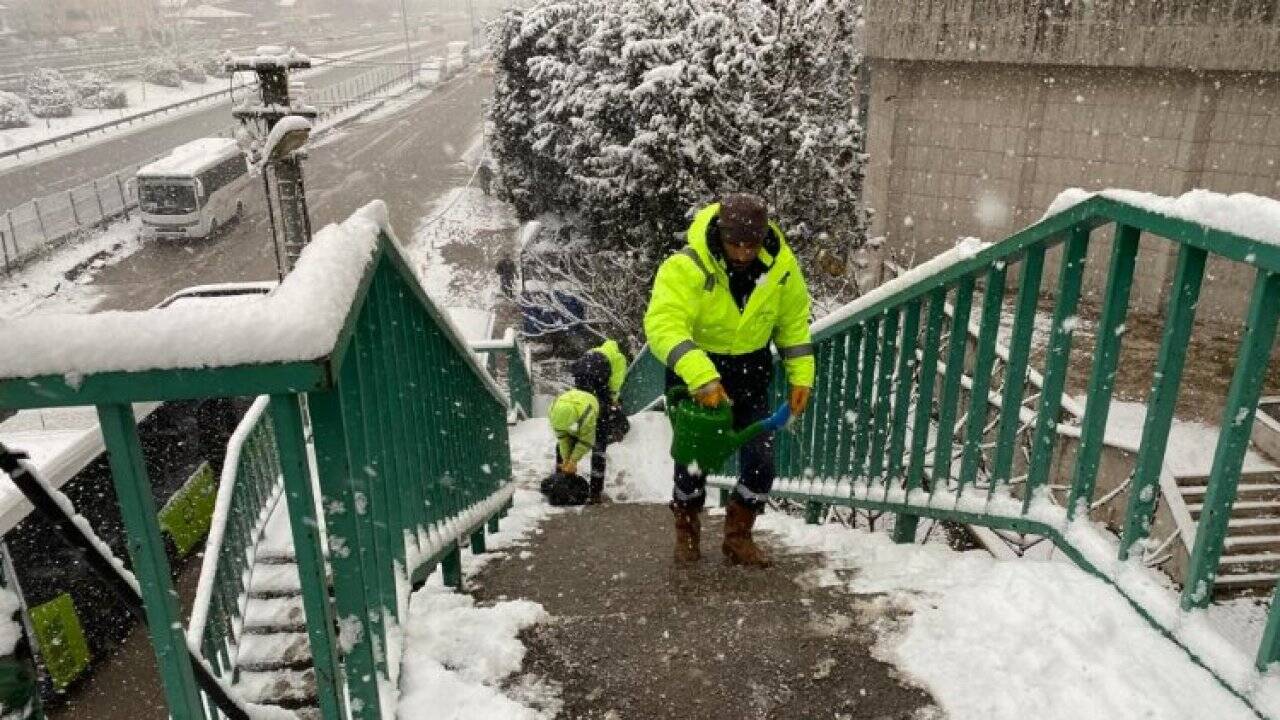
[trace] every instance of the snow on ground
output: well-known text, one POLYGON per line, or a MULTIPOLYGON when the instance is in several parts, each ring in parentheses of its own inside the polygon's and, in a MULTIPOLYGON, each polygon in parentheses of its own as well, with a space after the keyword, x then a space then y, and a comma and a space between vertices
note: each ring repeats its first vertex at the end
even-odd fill
MULTIPOLYGON (((129 97, 129 107, 117 110, 90 110, 75 108, 71 118, 53 119, 34 119, 29 127, 0 130, 0 150, 20 146, 187 100, 230 87, 230 79, 209 77, 205 83, 184 83, 181 88, 167 88, 150 84, 144 85, 137 80, 120 84, 129 97)), ((81 136, 72 141, 14 157, 0 158, 0 168, 9 169, 37 162, 42 162, 70 151, 111 140, 121 135, 136 132, 158 122, 163 122, 205 109, 208 104, 198 103, 89 136, 81 136)), ((404 44, 393 44, 380 50, 365 48, 335 53, 314 68, 296 73, 295 77, 303 81, 319 77, 328 70, 328 66, 343 67, 342 59, 358 55, 364 60, 404 51, 404 44)), ((254 73, 238 73, 242 78, 237 80, 237 88, 243 88, 244 83, 255 78, 254 73)), ((238 102, 253 90, 236 89, 232 99, 238 102)), ((209 102, 222 101, 226 96, 220 95, 209 102)), ((423 45, 426 41, 417 41, 414 46, 423 45)), ((228 129, 234 124, 229 119, 228 129)))
POLYGON ((422 221, 415 232, 410 251, 417 259, 417 266, 425 288, 440 304, 487 309, 495 306, 498 294, 498 279, 494 268, 506 243, 494 242, 494 234, 514 235, 519 224, 510 206, 474 187, 453 188, 439 199, 433 212, 422 221))
MULTIPOLYGON (((121 109, 94 109, 74 108, 71 117, 43 119, 34 117, 29 127, 0 130, 0 150, 7 150, 150 111, 212 93, 226 90, 232 87, 230 79, 210 77, 203 83, 184 82, 180 89, 142 83, 137 79, 119 84, 128 97, 128 107, 121 109)), ((253 73, 239 73, 235 83, 235 98, 252 91, 245 85, 253 80, 253 73)), ((49 155, 42 151, 29 155, 25 152, 22 158, 3 160, 3 167, 12 167, 23 163, 29 156, 47 160, 49 155)), ((128 126, 121 126, 121 130, 130 130, 143 125, 145 121, 128 126)), ((179 112, 193 112, 206 106, 199 104, 179 112)), ((175 114, 164 114, 162 119, 172 119, 175 114)), ((226 99, 224 94, 213 99, 219 101, 226 99)), ((80 143, 71 143, 79 147, 80 143)))
POLYGON ((999 561, 980 551, 959 553, 938 545, 895 545, 886 534, 865 532, 838 525, 808 526, 799 519, 773 512, 762 516, 758 527, 772 532, 796 552, 824 551, 827 563, 813 580, 825 585, 846 584, 851 592, 868 595, 854 602, 857 612, 873 617, 879 637, 876 652, 929 690, 952 720, 1080 719, 1243 720, 1256 715, 1187 657, 1186 652, 1154 631, 1111 586, 1073 566, 1061 562, 999 561))
MULTIPOLYGON (((1175 476, 1207 474, 1210 470, 1219 435, 1219 429, 1215 426, 1198 422, 1175 419, 1171 428, 1164 463, 1175 476)), ((1108 416, 1106 435, 1107 443, 1136 451, 1140 444, 1143 424, 1147 408, 1146 403, 1113 401, 1108 416)), ((1273 465, 1251 448, 1246 455, 1242 469, 1247 472, 1274 469, 1273 465)), ((1083 406, 1085 398, 1081 396, 1075 399, 1083 406)))
MULTIPOLYGON (((438 572, 412 597, 405 627, 405 647, 401 667, 401 685, 398 717, 419 718, 427 706, 436 720, 537 720, 554 718, 560 711, 559 687, 534 676, 517 676, 526 651, 517 634, 534 624, 551 619, 540 604, 524 600, 505 601, 479 608, 469 595, 457 593, 443 586, 438 572)), ((500 532, 487 535, 487 552, 479 557, 463 551, 463 569, 468 576, 475 574, 484 564, 524 546, 529 536, 539 532, 538 525, 557 510, 547 505, 535 487, 553 461, 549 426, 545 418, 519 423, 510 430, 513 474, 519 487, 513 498, 513 507, 500 524, 500 532)))
POLYGON ((136 218, 111 225, 106 231, 79 242, 68 243, 10 275, 0 275, 0 319, 10 319, 24 316, 34 311, 68 313, 87 312, 99 302, 101 293, 90 284, 97 272, 126 258, 141 248, 140 221, 136 218))
POLYGON ((7 588, 0 587, 0 657, 12 654, 16 645, 22 634, 22 630, 15 615, 20 608, 17 596, 7 588))
POLYGON ((670 454, 672 433, 670 424, 663 412, 643 412, 630 417, 631 429, 622 442, 608 446, 605 494, 615 502, 665 503, 671 499, 673 463, 670 454))

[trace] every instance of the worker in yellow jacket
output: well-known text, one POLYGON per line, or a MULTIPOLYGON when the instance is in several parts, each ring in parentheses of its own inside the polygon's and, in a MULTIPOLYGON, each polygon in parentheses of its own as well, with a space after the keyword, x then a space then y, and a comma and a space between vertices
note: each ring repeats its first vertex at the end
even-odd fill
MULTIPOLYGON (((698 403, 710 407, 731 402, 736 429, 768 416, 768 389, 774 373, 773 344, 784 366, 792 415, 800 415, 807 405, 816 372, 809 328, 811 302, 804 276, 779 226, 768 219, 766 203, 758 195, 729 194, 697 212, 686 234, 687 246, 664 261, 656 276, 644 324, 650 351, 668 367, 667 383, 687 385, 698 403)), ((730 562, 760 567, 771 563, 750 535, 756 518, 764 506, 775 477, 772 434, 766 432, 739 450, 739 478, 727 508, 723 552, 730 562)), ((672 509, 675 517, 676 561, 687 562, 700 558, 700 512, 705 502, 705 480, 694 468, 675 467, 672 509)))
POLYGON ((602 494, 606 472, 606 451, 611 430, 611 423, 616 422, 610 410, 608 384, 610 376, 610 364, 607 357, 597 352, 587 352, 570 366, 575 388, 562 394, 554 401, 550 414, 552 427, 557 439, 556 457, 557 469, 568 475, 578 475, 578 462, 591 450, 592 456, 590 466, 588 504, 602 503, 602 494))

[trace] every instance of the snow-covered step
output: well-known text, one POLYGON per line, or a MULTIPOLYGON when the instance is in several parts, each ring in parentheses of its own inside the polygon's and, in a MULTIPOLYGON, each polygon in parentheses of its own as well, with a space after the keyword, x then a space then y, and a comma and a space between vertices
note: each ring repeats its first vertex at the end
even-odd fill
POLYGON ((1266 566, 1280 566, 1280 553, 1240 553, 1242 554, 1225 555, 1221 556, 1220 563, 1221 572, 1228 572, 1234 569, 1238 570, 1243 567, 1266 566))
POLYGON ((247 634, 242 637, 236 664, 243 671, 261 672, 286 669, 297 670, 307 670, 311 665, 312 658, 308 637, 304 631, 266 634, 247 634))
POLYGON ((275 598, 297 596, 301 594, 301 585, 298 571, 295 565, 256 564, 253 570, 249 593, 250 599, 275 598))
POLYGON ((300 631, 305 629, 305 613, 300 596, 255 599, 250 601, 246 609, 243 632, 259 634, 284 631, 300 631))
POLYGON ((275 705, 310 704, 316 694, 316 683, 314 669, 308 669, 304 671, 288 670, 281 670, 265 672, 241 672, 239 681, 234 686, 237 692, 246 700, 254 703, 275 705))
MULTIPOLYGON (((1257 501, 1253 500, 1238 500, 1234 503, 1231 516, 1239 518, 1245 517, 1272 516, 1280 515, 1280 501, 1270 500, 1257 501)), ((1187 509, 1194 516, 1201 512, 1203 503, 1187 503, 1187 509)))
POLYGON ((1263 549, 1273 549, 1280 552, 1280 535, 1264 534, 1238 535, 1228 536, 1224 542, 1224 547, 1227 552, 1263 549))
POLYGON ((1257 573, 1219 574, 1215 580, 1215 587, 1219 589, 1240 589, 1254 587, 1272 587, 1280 577, 1280 573, 1272 572, 1255 572, 1257 573))
POLYGON ((1234 517, 1228 520, 1228 528, 1231 536, 1240 536, 1248 534, 1266 534, 1271 535, 1280 534, 1280 517, 1234 517))
MULTIPOLYGON (((1239 485, 1237 489, 1237 500, 1255 500, 1280 498, 1280 483, 1248 483, 1239 485)), ((1203 498, 1207 491, 1207 486, 1200 485, 1180 486, 1180 493, 1185 497, 1203 498)))

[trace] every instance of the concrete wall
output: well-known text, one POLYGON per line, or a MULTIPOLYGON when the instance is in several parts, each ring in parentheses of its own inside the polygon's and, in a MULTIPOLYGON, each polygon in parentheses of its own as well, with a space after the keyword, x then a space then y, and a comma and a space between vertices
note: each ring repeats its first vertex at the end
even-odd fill
MULTIPOLYGON (((1124 187, 1172 196, 1196 188, 1280 196, 1280 75, 1272 71, 1197 71, 1130 64, 1085 65, 1092 53, 1082 51, 1062 55, 1079 63, 1054 65, 953 59, 946 46, 932 53, 912 51, 910 44, 888 45, 883 13, 878 19, 874 3, 867 20, 871 87, 867 148, 870 156, 865 192, 874 211, 871 233, 886 236, 886 248, 901 262, 915 264, 946 248, 966 234, 997 240, 1039 219, 1050 202, 1062 189, 1124 187)), ((1175 249, 1165 243, 1144 239, 1134 299, 1135 310, 1161 311, 1175 249)), ((1238 317, 1253 280, 1252 269, 1219 262, 1211 267, 1201 312, 1238 317)), ((1092 292, 1100 292, 1109 242, 1096 242, 1090 257, 1092 292)), ((1047 273, 1057 272, 1052 256, 1047 273)), ((917 5, 905 0, 893 8, 917 5)), ((1254 64, 1272 63, 1280 54, 1254 64)))

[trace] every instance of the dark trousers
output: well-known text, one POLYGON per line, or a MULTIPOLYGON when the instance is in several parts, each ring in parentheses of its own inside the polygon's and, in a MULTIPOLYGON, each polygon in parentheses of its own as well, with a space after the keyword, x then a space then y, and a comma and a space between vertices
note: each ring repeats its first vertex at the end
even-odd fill
MULTIPOLYGON (((772 356, 767 347, 763 350, 743 355, 732 356, 708 354, 721 376, 721 382, 731 400, 735 431, 768 416, 771 412, 768 393, 773 374, 772 356)), ((774 456, 774 438, 772 433, 763 433, 741 447, 738 452, 738 481, 733 494, 738 501, 756 510, 763 508, 776 476, 774 456)), ((673 501, 679 506, 695 510, 701 509, 705 503, 705 476, 691 474, 686 467, 676 466, 674 470, 673 501)), ((672 372, 667 370, 667 386, 684 385, 682 381, 672 372)))

